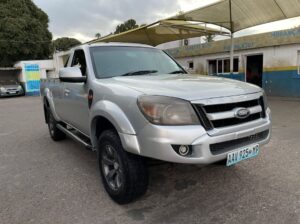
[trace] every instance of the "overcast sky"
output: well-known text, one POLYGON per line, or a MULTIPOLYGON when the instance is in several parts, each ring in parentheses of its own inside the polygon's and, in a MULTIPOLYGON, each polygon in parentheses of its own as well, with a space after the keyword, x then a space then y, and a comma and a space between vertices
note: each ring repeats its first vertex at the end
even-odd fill
MULTIPOLYGON (((50 30, 53 34, 54 39, 60 37, 73 37, 78 39, 83 42, 93 39, 96 33, 99 32, 103 36, 113 32, 118 24, 132 18, 136 20, 138 24, 149 23, 174 15, 180 11, 186 11, 212 3, 218 0, 33 0, 36 4, 39 7, 48 14, 50 21, 50 30)), ((239 34, 245 34, 290 28, 291 27, 300 26, 300 18, 278 23, 274 24, 261 26, 246 30, 239 34)))

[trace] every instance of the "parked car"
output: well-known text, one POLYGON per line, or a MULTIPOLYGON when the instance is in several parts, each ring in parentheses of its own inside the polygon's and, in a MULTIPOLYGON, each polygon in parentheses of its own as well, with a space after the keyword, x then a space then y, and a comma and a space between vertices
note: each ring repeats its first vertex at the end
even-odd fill
POLYGON ((105 43, 101 44, 87 44, 74 48, 66 67, 59 70, 59 79, 42 80, 41 87, 46 122, 53 140, 58 141, 64 139, 67 135, 97 152, 100 170, 104 186, 111 198, 121 204, 128 203, 147 192, 148 175, 145 157, 176 163, 205 165, 225 160, 228 167, 243 160, 258 156, 262 145, 269 143, 271 132, 271 113, 263 90, 256 86, 235 80, 205 76, 190 75, 173 59, 163 51, 149 46, 137 44, 105 43))
POLYGON ((17 96, 24 95, 25 93, 21 84, 17 82, 13 81, 1 81, 0 79, 0 97, 7 96, 17 96))

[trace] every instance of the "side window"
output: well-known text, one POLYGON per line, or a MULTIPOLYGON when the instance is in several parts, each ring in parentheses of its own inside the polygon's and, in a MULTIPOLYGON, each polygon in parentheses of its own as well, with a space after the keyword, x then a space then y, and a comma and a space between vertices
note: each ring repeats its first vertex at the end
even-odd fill
POLYGON ((87 69, 85 55, 83 50, 76 50, 74 53, 74 54, 72 62, 71 67, 79 67, 81 71, 83 76, 86 76, 86 67, 87 69))

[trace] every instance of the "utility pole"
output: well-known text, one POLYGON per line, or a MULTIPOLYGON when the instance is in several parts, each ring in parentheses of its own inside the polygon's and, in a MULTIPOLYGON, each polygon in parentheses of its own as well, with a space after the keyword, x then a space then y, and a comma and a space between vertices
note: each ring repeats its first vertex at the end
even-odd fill
POLYGON ((229 0, 229 4, 230 20, 230 28, 231 36, 230 34, 231 40, 230 57, 230 73, 233 74, 234 60, 234 32, 233 34, 234 30, 234 26, 232 18, 232 4, 231 0, 229 0))

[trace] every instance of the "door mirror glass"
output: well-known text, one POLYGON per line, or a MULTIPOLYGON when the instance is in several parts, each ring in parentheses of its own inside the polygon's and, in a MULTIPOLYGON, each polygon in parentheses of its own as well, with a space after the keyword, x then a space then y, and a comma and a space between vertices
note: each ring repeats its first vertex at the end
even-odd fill
POLYGON ((63 68, 59 70, 59 79, 63 82, 73 82, 75 83, 86 82, 87 78, 86 76, 82 76, 82 74, 80 68, 76 67, 66 67, 68 68, 63 68))

